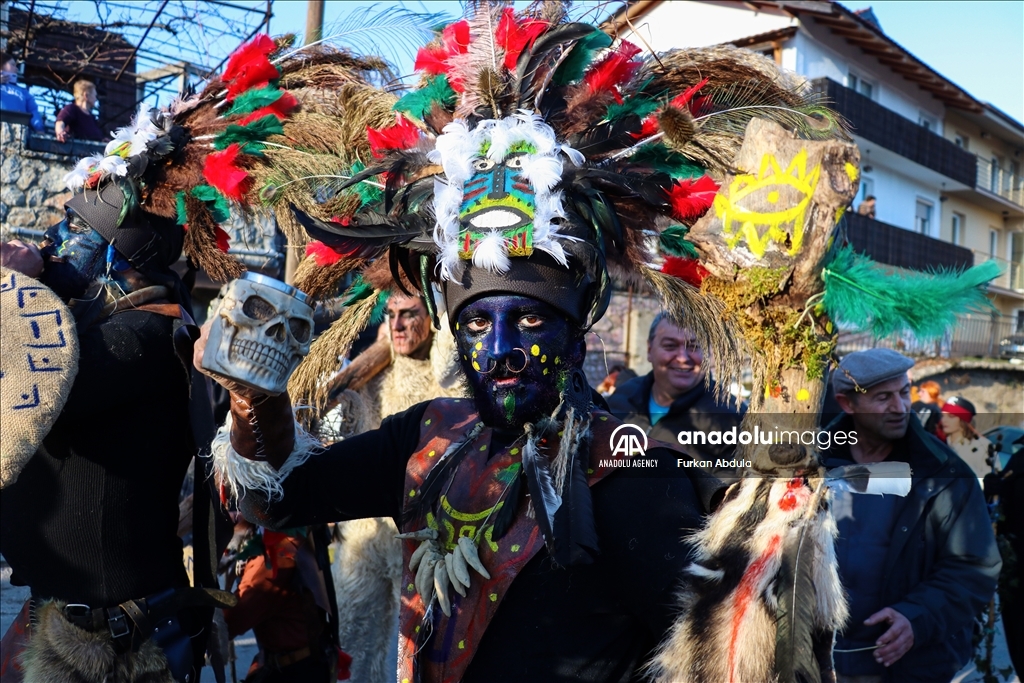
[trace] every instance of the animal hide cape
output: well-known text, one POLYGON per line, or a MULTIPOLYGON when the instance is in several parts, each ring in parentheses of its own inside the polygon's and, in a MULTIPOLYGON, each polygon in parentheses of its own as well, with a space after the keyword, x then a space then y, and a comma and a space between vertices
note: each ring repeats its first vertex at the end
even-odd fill
POLYGON ((820 682, 820 664, 829 669, 832 632, 843 625, 847 617, 847 606, 836 568, 833 541, 838 529, 828 509, 828 490, 820 476, 791 478, 747 478, 731 487, 721 507, 702 530, 692 536, 694 562, 688 567, 689 579, 680 596, 680 605, 689 618, 678 620, 649 667, 654 680, 676 683, 767 683, 777 681, 820 682))
POLYGON ((25 651, 23 667, 25 683, 176 683, 162 650, 151 640, 146 640, 137 651, 116 655, 109 631, 89 632, 69 622, 63 615, 64 602, 46 601, 37 608, 29 642, 25 651))

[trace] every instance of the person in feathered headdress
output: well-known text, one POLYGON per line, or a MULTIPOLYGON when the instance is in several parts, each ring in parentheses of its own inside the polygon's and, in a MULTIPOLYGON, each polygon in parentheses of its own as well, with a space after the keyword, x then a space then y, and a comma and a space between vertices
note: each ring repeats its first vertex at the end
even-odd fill
MULTIPOLYGON (((753 354, 756 390, 743 426, 766 428, 771 413, 792 413, 798 425, 814 425, 835 340, 834 319, 933 332, 947 323, 935 297, 911 297, 933 286, 915 276, 890 277, 837 240, 836 225, 856 188, 858 157, 839 119, 797 80, 751 52, 719 47, 640 57, 641 49, 566 18, 560 3, 544 3, 520 14, 505 5, 476 3, 467 18, 446 26, 417 56, 421 86, 399 98, 382 88, 348 96, 383 120, 337 118, 340 165, 313 163, 297 152, 298 127, 264 171, 254 172, 244 195, 294 207, 294 217, 278 216, 293 238, 310 240, 295 284, 314 300, 334 294, 343 275, 383 263, 393 274, 390 283, 357 278, 346 295, 343 315, 317 340, 281 395, 267 397, 221 376, 232 393, 232 421, 213 448, 217 476, 247 516, 260 525, 292 525, 384 515, 397 519, 404 545, 398 679, 404 681, 631 680, 652 655, 651 676, 670 681, 818 680, 829 667, 831 635, 847 614, 835 567, 825 475, 811 449, 745 442, 736 455, 749 457, 758 476, 742 480, 695 539, 697 562, 689 562, 679 531, 697 528, 720 488, 691 464, 605 413, 582 373, 586 332, 607 310, 612 279, 648 288, 714 360, 722 386, 737 376, 743 346, 753 354), (378 429, 320 450, 314 433, 339 361, 389 290, 421 294, 435 323, 452 329, 472 400, 436 399, 386 419, 378 429), (672 626, 672 594, 682 580, 683 612, 672 626)), ((976 306, 987 272, 945 277, 945 300, 976 306)))
MULTIPOLYGON (((569 22, 550 2, 535 14, 482 3, 468 18, 447 26, 416 58, 422 86, 390 103, 394 123, 366 127, 370 155, 333 173, 344 181, 326 185, 319 194, 332 208, 305 201, 294 216, 311 240, 303 267, 313 275, 296 283, 314 298, 333 291, 340 276, 371 263, 388 263, 394 283, 374 286, 359 278, 346 297, 347 311, 316 343, 289 383, 289 394, 263 396, 220 377, 232 393, 230 427, 219 435, 213 451, 219 479, 249 518, 260 525, 288 525, 386 515, 398 520, 404 544, 398 680, 630 680, 671 625, 671 597, 688 561, 679 530, 696 529, 721 487, 693 467, 678 467, 679 454, 642 438, 605 411, 582 374, 586 330, 606 313, 613 276, 652 288, 680 323, 694 330, 725 371, 737 363, 737 342, 719 318, 721 308, 697 289, 706 271, 694 264, 695 251, 685 238, 687 227, 707 211, 755 112, 774 117, 808 137, 828 139, 841 132, 829 112, 766 62, 739 51, 712 50, 642 59, 638 47, 613 41, 593 25, 569 22), (327 402, 327 378, 386 290, 413 292, 421 293, 436 324, 451 327, 472 400, 435 399, 384 420, 380 428, 320 450, 304 429, 327 402), (653 237, 676 259, 662 268, 653 237), (293 427, 292 400, 302 423, 293 427)), ((293 179, 285 174, 251 189, 275 200, 293 179)))
MULTIPOLYGON (((28 604, 3 644, 3 674, 34 682, 65 680, 118 682, 199 680, 213 607, 231 604, 234 598, 218 591, 214 570, 221 548, 211 536, 216 492, 207 490, 207 476, 197 472, 194 581, 191 588, 177 535, 179 490, 192 457, 214 434, 204 378, 191 375, 191 344, 198 332, 190 319, 189 289, 171 268, 185 250, 191 272, 197 265, 218 281, 237 277, 245 268, 226 253, 229 239, 219 225, 228 219, 231 200, 243 211, 251 175, 266 169, 266 150, 288 130, 311 132, 314 121, 345 106, 339 91, 357 91, 380 64, 328 49, 285 53, 288 44, 262 36, 233 55, 222 77, 213 79, 201 95, 184 96, 163 112, 143 106, 131 126, 116 132, 102 154, 81 160, 65 179, 74 196, 66 203, 67 219, 47 230, 41 248, 23 243, 3 244, 4 355, 3 480, 0 549, 19 581, 32 587, 32 622, 28 604), (63 348, 79 342, 79 371, 60 386, 71 390, 59 396, 42 395, 33 374, 65 373, 63 348), (20 310, 19 300, 52 302, 24 325, 24 337, 9 345, 7 313, 20 310), (56 421, 42 426, 32 419, 12 420, 38 406, 47 407, 56 421), (32 443, 27 458, 9 459, 8 443, 32 443), (17 360, 23 365, 28 351, 28 369, 21 375, 8 372, 17 360), (10 394, 36 399, 9 404, 10 394), (16 432, 23 425, 35 442, 16 432)), ((307 136, 303 156, 329 155, 333 141, 307 136)), ((207 459, 200 457, 196 465, 206 472, 207 459)))

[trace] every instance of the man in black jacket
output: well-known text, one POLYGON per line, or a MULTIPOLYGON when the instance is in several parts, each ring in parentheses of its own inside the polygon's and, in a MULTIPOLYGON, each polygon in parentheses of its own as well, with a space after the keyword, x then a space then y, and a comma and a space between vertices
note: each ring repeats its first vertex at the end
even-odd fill
POLYGON ((717 459, 728 460, 735 449, 734 445, 707 442, 707 437, 688 440, 701 442, 696 445, 679 445, 679 432, 725 432, 741 423, 742 409, 733 398, 726 401, 715 399, 716 387, 714 382, 706 383, 705 357, 692 331, 676 326, 664 311, 655 317, 650 328, 648 342, 648 358, 653 370, 645 376, 635 378, 620 386, 608 399, 610 410, 617 418, 640 427, 651 437, 687 453, 700 460, 712 460, 711 467, 719 470, 725 466, 716 464, 717 459))
POLYGON ((928 433, 911 414, 907 371, 914 361, 886 348, 848 354, 833 375, 836 398, 845 413, 830 426, 831 432, 846 431, 848 438, 825 454, 829 467, 887 461, 908 462, 913 472, 910 493, 905 497, 837 494, 833 507, 839 531, 836 547, 841 579, 850 599, 850 619, 837 640, 834 658, 839 681, 949 681, 971 658, 973 621, 993 595, 1001 563, 982 492, 972 471, 955 453, 928 433))

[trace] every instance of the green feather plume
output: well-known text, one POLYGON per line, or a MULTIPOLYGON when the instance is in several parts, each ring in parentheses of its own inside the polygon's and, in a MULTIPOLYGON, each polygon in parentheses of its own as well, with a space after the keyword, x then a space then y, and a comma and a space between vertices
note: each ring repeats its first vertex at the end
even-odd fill
POLYGON ((606 114, 607 121, 615 121, 632 114, 638 116, 641 120, 659 108, 659 103, 655 100, 639 96, 626 98, 621 104, 614 102, 607 107, 606 114))
POLYGON ((446 76, 440 75, 428 80, 422 88, 409 92, 396 102, 393 108, 396 111, 405 112, 414 117, 422 120, 431 110, 435 104, 445 109, 451 109, 455 106, 456 98, 456 93, 451 87, 446 76))
POLYGON ((649 165, 653 171, 666 173, 675 180, 698 178, 706 174, 706 168, 690 160, 660 143, 651 143, 643 146, 630 158, 631 165, 649 165))
MULTIPOLYGON (((374 204, 383 200, 383 191, 378 187, 367 182, 359 182, 349 189, 359 196, 364 206, 374 204)), ((356 176, 366 168, 365 164, 357 160, 351 167, 349 173, 350 177, 356 176)))
POLYGON ((244 126, 230 125, 214 139, 214 148, 221 151, 234 143, 240 144, 243 153, 259 156, 263 156, 263 147, 259 143, 272 135, 283 135, 283 124, 274 114, 268 114, 244 126))
POLYGON ((374 288, 359 275, 354 280, 349 288, 345 292, 344 297, 343 306, 348 307, 359 301, 368 297, 374 293, 374 288))
POLYGON ((269 85, 263 88, 250 90, 241 94, 236 97, 226 115, 245 115, 274 103, 282 96, 283 91, 272 85, 269 85))
MULTIPOLYGON (((204 184, 192 188, 191 194, 205 203, 216 223, 224 223, 230 219, 230 209, 227 199, 214 187, 204 184)), ((177 225, 185 225, 187 218, 185 203, 185 191, 179 191, 176 196, 177 220, 177 225)))
POLYGON ((984 285, 1001 273, 997 262, 989 261, 959 272, 944 270, 928 273, 908 271, 888 272, 884 267, 847 246, 837 252, 836 257, 822 272, 825 288, 822 303, 831 320, 870 332, 879 339, 908 329, 921 339, 940 337, 955 324, 957 315, 971 311, 983 311, 991 307, 984 285))
POLYGON ((661 232, 659 237, 660 247, 663 252, 675 256, 685 258, 699 258, 699 254, 694 244, 688 241, 686 238, 689 228, 683 225, 672 225, 661 232))
POLYGON ((593 33, 577 42, 573 47, 571 52, 557 69, 552 78, 552 83, 557 86, 563 86, 577 81, 581 79, 586 68, 591 62, 596 51, 608 47, 612 44, 612 37, 596 28, 593 33))

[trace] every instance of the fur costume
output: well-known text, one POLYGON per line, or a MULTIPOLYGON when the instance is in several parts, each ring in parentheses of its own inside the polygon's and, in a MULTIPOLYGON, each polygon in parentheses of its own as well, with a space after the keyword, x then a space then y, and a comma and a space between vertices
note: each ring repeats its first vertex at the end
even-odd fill
POLYGON ((144 641, 138 651, 117 655, 108 629, 91 633, 69 622, 62 613, 65 603, 46 601, 36 609, 30 638, 24 655, 23 666, 25 683, 175 683, 162 650, 151 640, 144 641))

